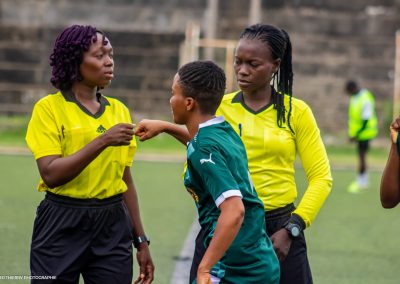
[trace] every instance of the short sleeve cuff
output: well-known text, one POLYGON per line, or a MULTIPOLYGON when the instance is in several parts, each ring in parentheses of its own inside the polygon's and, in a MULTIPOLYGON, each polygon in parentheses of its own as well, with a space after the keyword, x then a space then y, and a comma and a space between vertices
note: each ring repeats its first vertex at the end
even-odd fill
POLYGON ((62 153, 60 149, 56 148, 52 149, 47 149, 44 151, 32 151, 35 158, 35 160, 36 160, 43 157, 47 156, 58 155, 62 155, 62 153))
POLYGON ((216 199, 215 203, 218 208, 227 198, 236 196, 241 198, 243 197, 240 190, 229 190, 224 192, 216 199))

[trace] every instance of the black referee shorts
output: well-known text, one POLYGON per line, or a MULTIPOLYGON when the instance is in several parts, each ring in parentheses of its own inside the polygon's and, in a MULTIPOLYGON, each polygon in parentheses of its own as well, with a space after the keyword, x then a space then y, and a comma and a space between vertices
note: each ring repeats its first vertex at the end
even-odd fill
MULTIPOLYGON (((281 271, 280 284, 312 284, 313 282, 311 271, 308 259, 306 241, 303 231, 301 235, 293 240, 290 249, 286 258, 281 264, 280 262, 281 271)), ((269 237, 277 231, 280 230, 289 219, 295 207, 292 203, 287 206, 266 212, 266 225, 267 233, 269 237)))
POLYGON ((357 141, 357 146, 358 152, 367 152, 369 148, 369 141, 371 140, 365 140, 361 141, 357 141))
POLYGON ((30 259, 31 274, 35 279, 30 283, 79 283, 80 273, 86 284, 104 283, 127 284, 132 282, 133 270, 131 222, 120 194, 116 196, 102 200, 98 199, 76 199, 47 193, 45 198, 38 207, 33 230, 30 259), (43 279, 54 275, 56 279, 43 279))
POLYGON ((195 245, 193 260, 191 266, 190 273, 189 284, 194 282, 193 281, 197 278, 197 271, 200 263, 207 249, 204 242, 207 236, 207 230, 201 228, 196 238, 195 245))

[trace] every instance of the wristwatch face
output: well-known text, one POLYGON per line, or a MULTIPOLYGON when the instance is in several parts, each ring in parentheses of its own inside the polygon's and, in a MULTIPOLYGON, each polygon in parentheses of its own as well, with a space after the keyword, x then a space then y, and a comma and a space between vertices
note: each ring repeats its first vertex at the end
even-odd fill
POLYGON ((291 231, 291 235, 294 237, 298 237, 300 234, 300 229, 296 226, 292 226, 291 230, 289 231, 291 231))
POLYGON ((138 238, 138 242, 139 244, 144 242, 147 241, 147 237, 145 236, 139 236, 138 238))
POLYGON ((135 238, 134 237, 133 244, 134 242, 134 247, 137 248, 141 243, 146 242, 147 242, 149 246, 150 244, 150 240, 147 236, 143 235, 144 236, 139 236, 135 238))

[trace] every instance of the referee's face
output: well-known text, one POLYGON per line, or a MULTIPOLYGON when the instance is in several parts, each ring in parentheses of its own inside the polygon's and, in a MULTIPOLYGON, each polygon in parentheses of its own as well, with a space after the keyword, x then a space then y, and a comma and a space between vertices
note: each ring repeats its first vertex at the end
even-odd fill
POLYGON ((257 39, 247 39, 245 38, 240 40, 236 49, 235 53, 234 68, 238 84, 241 90, 245 92, 253 92, 268 87, 272 78, 273 74, 279 66, 279 60, 274 60, 270 50, 266 44, 257 39))
POLYGON ((110 84, 113 77, 114 62, 113 59, 113 49, 108 39, 101 34, 97 32, 97 38, 96 42, 93 42, 88 51, 83 53, 83 58, 82 62, 80 66, 80 73, 83 78, 82 83, 83 83, 90 87, 100 87, 102 88, 110 84))

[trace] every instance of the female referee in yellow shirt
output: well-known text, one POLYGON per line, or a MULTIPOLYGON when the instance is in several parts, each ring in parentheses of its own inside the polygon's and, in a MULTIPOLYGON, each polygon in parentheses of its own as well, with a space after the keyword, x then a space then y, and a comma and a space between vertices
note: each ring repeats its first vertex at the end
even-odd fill
MULTIPOLYGON (((258 24, 247 27, 242 33, 236 49, 234 67, 240 91, 225 95, 217 113, 224 116, 243 140, 248 157, 250 173, 259 197, 264 202, 267 232, 273 243, 275 251, 281 263, 281 284, 308 284, 313 282, 307 255, 306 243, 303 230, 310 226, 331 190, 332 182, 329 163, 316 121, 309 106, 301 100, 292 98, 293 75, 292 66, 292 50, 290 38, 285 31, 271 25, 258 24), (294 204, 297 198, 297 192, 294 174, 294 161, 297 153, 299 155, 307 177, 308 187, 296 208, 294 204)), ((143 141, 163 132, 169 133, 185 144, 188 139, 187 131, 171 123, 160 121, 145 120, 139 123, 135 133, 143 141)))
POLYGON ((128 109, 117 100, 103 96, 98 91, 109 85, 113 77, 114 62, 112 46, 103 33, 91 26, 81 26, 75 25, 65 29, 56 39, 53 52, 49 59, 52 70, 51 84, 60 91, 43 98, 36 103, 27 130, 26 141, 36 159, 41 179, 37 190, 46 192, 45 198, 38 207, 32 235, 30 264, 32 276, 55 276, 54 280, 46 280, 46 283, 79 283, 80 273, 86 283, 132 283, 132 240, 137 250, 137 257, 140 268, 140 275, 135 283, 152 283, 154 268, 148 247, 148 241, 141 222, 137 197, 130 170, 136 147, 132 122, 128 109))

